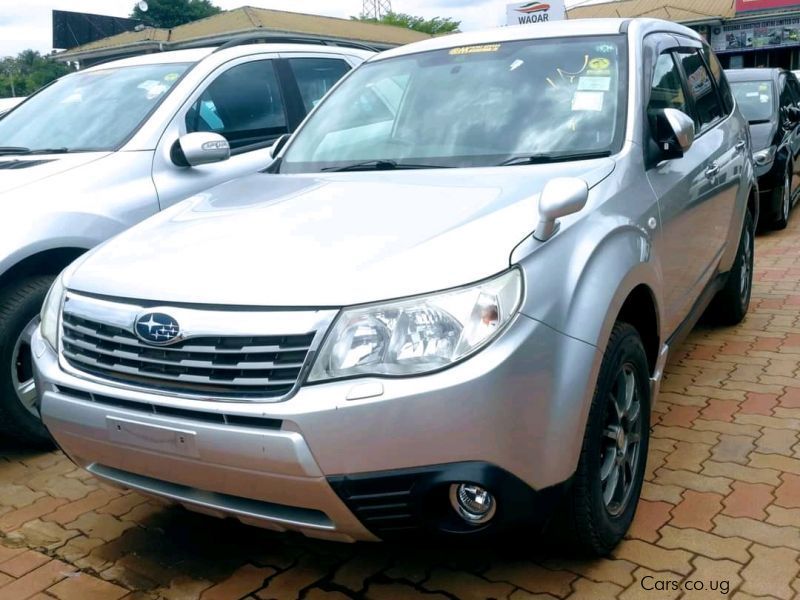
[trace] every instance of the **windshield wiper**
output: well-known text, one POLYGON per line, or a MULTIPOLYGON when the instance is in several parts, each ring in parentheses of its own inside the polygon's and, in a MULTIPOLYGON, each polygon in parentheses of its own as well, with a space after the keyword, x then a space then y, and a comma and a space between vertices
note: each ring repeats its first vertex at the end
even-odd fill
POLYGON ((414 169, 424 169, 451 168, 443 165, 423 164, 417 164, 399 163, 390 159, 381 159, 379 160, 372 160, 355 163, 339 167, 327 167, 320 170, 324 172, 339 172, 369 170, 391 170, 414 169))
POLYGON ((539 164, 580 160, 586 160, 596 158, 607 157, 611 155, 611 151, 600 151, 596 152, 574 153, 548 154, 535 154, 512 157, 496 166, 511 166, 533 164, 539 164))
POLYGON ((10 146, 8 147, 0 147, 0 155, 13 154, 24 154, 28 153, 31 149, 24 147, 16 147, 10 146))
POLYGON ((42 148, 34 149, 23 147, 0 147, 0 155, 19 155, 42 154, 61 154, 70 152, 70 149, 65 147, 53 148, 42 148))

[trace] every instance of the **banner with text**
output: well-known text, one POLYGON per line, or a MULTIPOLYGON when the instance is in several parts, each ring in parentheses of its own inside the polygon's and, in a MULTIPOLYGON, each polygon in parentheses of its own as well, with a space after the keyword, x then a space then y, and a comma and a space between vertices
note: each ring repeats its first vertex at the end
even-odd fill
POLYGON ((546 1, 533 1, 510 4, 507 5, 507 25, 520 25, 535 24, 565 19, 565 7, 564 0, 548 0, 546 1))
POLYGON ((718 52, 744 51, 772 47, 800 45, 800 18, 783 18, 740 24, 712 27, 710 39, 712 48, 718 52))

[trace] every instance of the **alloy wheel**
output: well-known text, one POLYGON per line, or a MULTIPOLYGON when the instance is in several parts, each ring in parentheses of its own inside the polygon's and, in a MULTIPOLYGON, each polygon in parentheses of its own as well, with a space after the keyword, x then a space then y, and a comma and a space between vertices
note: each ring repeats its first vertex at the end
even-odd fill
POLYGON ((31 341, 34 333, 39 323, 38 315, 28 323, 22 331, 16 342, 12 353, 11 368, 11 380, 19 401, 25 409, 38 419, 40 415, 36 405, 36 393, 34 381, 31 348, 31 341))
POLYGON ((642 434, 641 401, 635 370, 632 364, 624 363, 617 375, 607 400, 606 422, 604 427, 600 461, 600 477, 603 502, 608 513, 614 517, 619 516, 625 509, 632 495, 640 456, 640 445, 642 434))
POLYGON ((753 236, 752 231, 746 229, 743 235, 742 260, 742 266, 740 272, 740 297, 743 303, 747 300, 752 277, 753 259, 753 236))
POLYGON ((790 177, 787 172, 785 176, 783 191, 782 208, 782 213, 784 222, 788 221, 789 214, 791 206, 791 181, 790 177))

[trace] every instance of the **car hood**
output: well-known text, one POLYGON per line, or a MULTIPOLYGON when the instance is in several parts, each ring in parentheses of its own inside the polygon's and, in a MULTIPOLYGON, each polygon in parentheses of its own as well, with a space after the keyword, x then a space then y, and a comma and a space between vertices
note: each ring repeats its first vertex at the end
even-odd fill
MULTIPOLYGON (((7 192, 60 174, 104 157, 108 152, 84 152, 72 154, 28 155, 21 156, 15 155, 0 156, 0 193, 7 192)), ((54 193, 58 192, 58 188, 54 188, 54 193)))
POLYGON ((607 158, 560 164, 494 168, 364 172, 315 175, 255 175, 235 180, 194 197, 133 228, 96 250, 69 279, 68 288, 108 296, 169 303, 197 303, 218 305, 316 307, 342 306, 413 295, 467 284, 507 269, 513 248, 533 231, 538 220, 537 201, 541 188, 551 177, 580 176, 592 187, 613 172, 615 161, 607 158))
POLYGON ((772 143, 775 136, 777 125, 774 123, 771 122, 767 123, 756 123, 750 124, 750 130, 752 147, 752 151, 755 152, 768 148, 772 143))

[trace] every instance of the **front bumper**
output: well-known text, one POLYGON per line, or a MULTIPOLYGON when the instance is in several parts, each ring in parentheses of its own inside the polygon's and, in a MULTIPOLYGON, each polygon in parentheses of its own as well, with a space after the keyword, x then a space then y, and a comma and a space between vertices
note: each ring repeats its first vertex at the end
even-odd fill
MULTIPOLYGON (((529 491, 531 498, 550 498, 554 489, 569 479, 576 467, 600 357, 595 347, 563 335, 521 314, 497 340, 469 360, 433 375, 396 379, 361 379, 303 386, 287 401, 272 403, 189 400, 92 381, 63 371, 56 353, 37 334, 32 345, 43 420, 58 444, 75 462, 104 480, 178 502, 191 509, 219 516, 232 516, 246 523, 279 530, 296 530, 313 537, 345 541, 389 538, 387 522, 378 523, 362 510, 357 489, 369 487, 374 495, 402 480, 409 485, 410 515, 418 527, 422 508, 430 518, 430 503, 452 479, 486 477, 507 492, 508 503, 498 496, 498 522, 516 521, 511 498, 529 491)), ((428 524, 444 530, 443 522, 428 524)))

